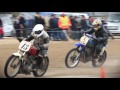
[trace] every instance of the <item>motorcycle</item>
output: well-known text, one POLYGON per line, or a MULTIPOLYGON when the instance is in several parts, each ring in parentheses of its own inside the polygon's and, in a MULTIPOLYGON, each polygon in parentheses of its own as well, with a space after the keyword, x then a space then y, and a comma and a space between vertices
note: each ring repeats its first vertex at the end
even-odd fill
POLYGON ((92 51, 93 51, 94 45, 95 47, 95 40, 97 40, 94 36, 89 34, 83 33, 83 35, 80 39, 80 42, 79 43, 75 43, 76 48, 71 49, 67 54, 65 58, 65 64, 67 68, 73 68, 77 66, 80 61, 84 63, 87 63, 88 61, 92 61, 92 66, 95 67, 101 67, 104 63, 105 62, 107 57, 107 53, 105 49, 106 49, 107 45, 102 48, 102 52, 100 53, 102 56, 103 57, 98 57, 98 55, 96 53, 96 48, 94 51, 95 52, 91 52, 92 51), (89 59, 87 58, 87 54, 89 51, 90 53, 91 51, 90 55, 91 54, 89 58, 91 59, 89 59))
POLYGON ((5 76, 8 78, 14 78, 17 74, 21 74, 30 75, 31 73, 32 72, 35 77, 42 77, 46 72, 48 68, 49 63, 49 59, 47 55, 43 57, 38 56, 38 50, 36 49, 35 48, 32 44, 32 42, 25 41, 25 39, 19 41, 22 43, 20 43, 18 52, 17 53, 13 53, 8 59, 6 62, 4 69, 5 76))

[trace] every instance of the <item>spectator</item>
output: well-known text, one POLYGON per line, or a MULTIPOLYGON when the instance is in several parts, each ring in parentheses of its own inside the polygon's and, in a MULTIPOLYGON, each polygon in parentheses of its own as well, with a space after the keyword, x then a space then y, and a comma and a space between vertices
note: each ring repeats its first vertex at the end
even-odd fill
POLYGON ((3 38, 4 34, 3 29, 0 25, 0 39, 3 38))
POLYGON ((39 14, 39 12, 36 12, 35 19, 35 25, 38 24, 43 24, 41 25, 45 26, 45 21, 39 14))
POLYGON ((53 15, 52 13, 51 18, 49 22, 50 24, 50 29, 52 30, 49 30, 53 32, 51 32, 53 35, 53 39, 56 41, 60 40, 60 34, 58 26, 58 19, 54 13, 53 15))
POLYGON ((78 23, 75 19, 75 16, 70 16, 71 24, 72 24, 71 27, 72 32, 73 30, 72 34, 72 38, 76 40, 78 39, 78 34, 79 36, 77 28, 78 23))
POLYGON ((85 16, 83 14, 82 16, 82 20, 80 22, 81 29, 85 31, 89 29, 90 28, 87 24, 87 20, 85 16))
POLYGON ((68 30, 70 29, 71 23, 70 19, 63 13, 62 14, 59 18, 58 21, 58 25, 61 30, 62 30, 61 37, 62 39, 67 40, 71 40, 67 34, 68 30))
POLYGON ((20 37, 20 29, 19 31, 20 27, 19 22, 19 17, 17 17, 13 24, 14 28, 16 31, 16 37, 20 37))
POLYGON ((31 31, 32 33, 32 28, 33 28, 35 24, 34 19, 30 18, 28 19, 30 20, 26 20, 26 26, 27 30, 26 28, 27 32, 26 30, 26 35, 30 35, 31 31))
POLYGON ((3 38, 4 34, 2 26, 2 20, 0 18, 0 38, 3 38))
POLYGON ((51 17, 50 14, 48 14, 44 17, 46 28, 47 30, 50 26, 49 22, 51 17))
POLYGON ((50 14, 48 14, 44 17, 45 23, 45 27, 46 25, 45 29, 50 37, 51 40, 51 32, 49 32, 50 30, 50 23, 49 22, 51 18, 50 14))
POLYGON ((87 19, 87 24, 89 28, 92 28, 93 27, 92 24, 94 20, 94 18, 93 17, 89 17, 88 21, 87 19))
POLYGON ((2 27, 3 23, 2 25, 2 20, 0 18, 0 27, 2 27))
POLYGON ((25 31, 26 25, 25 26, 26 21, 25 18, 22 16, 20 16, 19 19, 20 31, 21 36, 23 37, 27 37, 26 34, 26 29, 25 31))

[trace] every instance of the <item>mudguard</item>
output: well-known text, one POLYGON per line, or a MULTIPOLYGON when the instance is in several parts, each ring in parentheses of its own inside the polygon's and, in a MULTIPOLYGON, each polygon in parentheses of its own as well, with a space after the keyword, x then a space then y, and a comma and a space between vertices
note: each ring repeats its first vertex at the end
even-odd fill
POLYGON ((81 46, 85 46, 80 43, 75 43, 75 46, 80 47, 81 46))
POLYGON ((18 53, 13 53, 13 55, 18 56, 20 59, 22 55, 18 53))

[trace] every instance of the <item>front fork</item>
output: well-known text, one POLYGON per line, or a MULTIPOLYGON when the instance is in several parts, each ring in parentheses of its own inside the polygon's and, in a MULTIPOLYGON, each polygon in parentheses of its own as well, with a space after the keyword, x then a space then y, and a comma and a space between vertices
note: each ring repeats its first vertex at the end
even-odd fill
POLYGON ((11 67, 15 68, 20 64, 21 60, 18 61, 17 64, 13 64, 15 59, 14 59, 10 65, 11 67))
POLYGON ((80 57, 79 57, 81 61, 85 63, 86 62, 85 55, 85 46, 81 46, 79 50, 81 51, 79 51, 80 53, 80 57))
POLYGON ((79 60, 77 59, 81 58, 83 52, 85 48, 85 47, 80 46, 78 48, 77 46, 77 50, 79 51, 79 53, 76 57, 75 60, 79 60))
POLYGON ((107 46, 104 46, 101 51, 100 54, 100 55, 104 55, 103 54, 107 46))
MULTIPOLYGON (((26 53, 27 52, 23 52, 21 56, 20 51, 20 49, 17 53, 13 53, 14 56, 18 57, 19 60, 17 64, 13 65, 15 64, 13 64, 15 59, 13 60, 10 66, 14 68, 16 68, 21 62, 24 62, 23 58, 26 53)), ((22 64, 23 64, 24 63, 22 63, 22 64)))

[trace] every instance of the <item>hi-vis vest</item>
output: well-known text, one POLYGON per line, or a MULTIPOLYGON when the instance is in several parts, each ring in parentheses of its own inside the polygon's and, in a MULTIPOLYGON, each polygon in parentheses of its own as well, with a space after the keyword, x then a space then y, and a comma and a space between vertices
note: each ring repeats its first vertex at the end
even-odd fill
POLYGON ((58 24, 59 28, 64 29, 69 29, 71 25, 71 23, 70 19, 66 16, 64 17, 59 17, 58 24))

